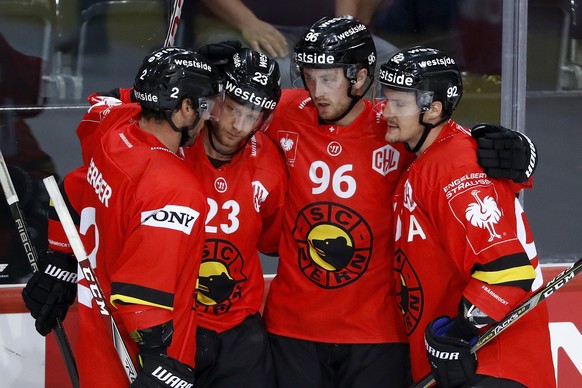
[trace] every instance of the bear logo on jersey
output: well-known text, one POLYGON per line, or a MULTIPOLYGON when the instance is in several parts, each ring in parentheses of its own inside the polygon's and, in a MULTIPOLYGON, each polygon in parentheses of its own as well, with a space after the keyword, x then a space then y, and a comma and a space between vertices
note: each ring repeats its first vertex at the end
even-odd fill
POLYGON ((372 248, 372 232, 366 221, 357 213, 351 209, 342 205, 328 202, 317 202, 309 205, 299 212, 293 231, 293 235, 298 244, 298 264, 300 269, 305 276, 320 287, 329 289, 342 287, 355 281, 361 277, 368 267, 372 248))
POLYGON ((243 272, 243 260, 242 256, 236 247, 226 240, 212 239, 206 240, 203 252, 203 257, 199 272, 197 291, 198 289, 196 304, 198 308, 205 312, 209 312, 217 314, 224 313, 230 310, 232 304, 241 298, 243 283, 248 279, 243 272))
POLYGON ((417 327, 423 312, 424 300, 422 287, 418 277, 405 254, 401 250, 397 250, 395 254, 394 268, 395 272, 399 277, 400 281, 397 281, 396 288, 397 298, 401 311, 407 334, 410 335, 417 327))

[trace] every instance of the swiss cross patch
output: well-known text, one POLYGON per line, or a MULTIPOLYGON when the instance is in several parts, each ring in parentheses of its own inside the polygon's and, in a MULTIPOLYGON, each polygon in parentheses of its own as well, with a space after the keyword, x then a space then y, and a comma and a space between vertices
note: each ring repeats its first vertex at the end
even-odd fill
POLYGON ((475 185, 458 192, 449 198, 449 206, 456 218, 466 231, 467 241, 475 254, 478 254, 484 250, 501 243, 507 242, 507 236, 512 234, 508 226, 512 223, 500 222, 502 218, 507 216, 499 205, 498 200, 499 196, 494 186, 490 185, 475 185))
POLYGON ((386 145, 373 151, 372 158, 372 168, 379 173, 385 177, 389 172, 396 170, 398 167, 400 152, 390 145, 386 143, 386 145))

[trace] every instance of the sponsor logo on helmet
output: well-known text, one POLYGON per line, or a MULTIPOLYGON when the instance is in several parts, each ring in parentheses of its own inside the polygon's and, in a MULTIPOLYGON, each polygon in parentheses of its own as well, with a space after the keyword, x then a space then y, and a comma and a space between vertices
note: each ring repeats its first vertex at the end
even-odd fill
POLYGON ((447 56, 443 56, 443 57, 433 59, 425 61, 421 61, 419 62, 419 66, 423 68, 428 67, 442 65, 447 66, 456 64, 454 60, 454 59, 451 58, 447 56))
POLYGON ((259 66, 263 68, 267 68, 268 66, 268 57, 265 55, 261 53, 259 55, 259 66))
POLYGON ((412 54, 421 53, 427 53, 425 52, 434 53, 438 53, 438 51, 432 48, 422 47, 418 47, 408 50, 408 53, 412 54))
POLYGON ((170 48, 165 48, 160 50, 148 58, 148 62, 152 62, 156 60, 161 58, 167 54, 169 54, 174 52, 178 52, 182 51, 182 49, 169 47, 170 48))
POLYGON ((365 25, 361 24, 358 24, 358 25, 350 27, 349 29, 337 35, 339 40, 343 40, 350 37, 351 36, 358 33, 358 32, 365 31, 366 29, 365 25))
POLYGON ((322 53, 319 54, 315 53, 308 53, 300 52, 295 54, 295 60, 300 63, 309 64, 323 64, 321 65, 330 64, 335 64, 335 59, 333 55, 322 53))
POLYGON ((404 74, 400 74, 382 69, 381 68, 379 78, 382 83, 387 83, 402 86, 411 87, 414 82, 414 78, 410 76, 404 74))
POLYGON ((158 96, 150 93, 143 93, 139 91, 134 89, 134 95, 139 101, 154 102, 158 103, 158 96))
POLYGON ((226 94, 232 96, 236 97, 249 102, 261 108, 273 110, 277 104, 274 100, 269 99, 265 97, 255 95, 255 93, 247 90, 244 90, 227 80, 226 79, 225 90, 226 94))
POLYGON ((241 61, 239 53, 235 53, 233 57, 233 59, 234 67, 237 68, 241 66, 241 61))
POLYGON ((180 59, 176 58, 173 62, 177 65, 187 67, 191 67, 205 70, 211 73, 212 69, 212 68, 209 64, 201 62, 194 60, 180 59))
POLYGON ((344 18, 346 17, 337 17, 328 20, 320 24, 319 25, 320 28, 325 28, 337 23, 338 22, 346 19, 344 18))

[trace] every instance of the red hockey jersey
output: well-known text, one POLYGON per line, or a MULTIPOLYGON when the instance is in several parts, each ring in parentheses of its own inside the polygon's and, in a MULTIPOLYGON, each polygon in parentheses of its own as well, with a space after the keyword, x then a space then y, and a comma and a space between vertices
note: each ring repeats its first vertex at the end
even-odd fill
POLYGON ((392 272, 393 249, 391 200, 396 183, 404 168, 409 165, 413 155, 404 151, 404 147, 387 144, 384 138, 386 125, 376 113, 369 101, 365 101, 365 109, 349 127, 319 124, 317 112, 306 90, 284 90, 273 120, 267 132, 284 151, 289 175, 289 186, 283 230, 279 250, 280 258, 277 273, 272 282, 265 309, 266 326, 269 332, 283 336, 319 342, 338 343, 374 343, 407 342, 397 305, 392 272))
MULTIPOLYGON (((93 105, 82 121, 77 131, 81 138, 84 159, 89 164, 66 176, 65 185, 71 204, 80 214, 79 225, 89 257, 95 267, 95 272, 134 359, 137 348, 126 332, 153 326, 171 319, 174 324, 173 339, 167 354, 187 364, 194 365, 196 318, 194 295, 204 238, 203 222, 207 214, 206 199, 199 181, 187 162, 169 150, 153 136, 139 129, 136 124, 141 110, 138 104, 126 104, 119 106, 93 105)), ((115 351, 106 325, 100 316, 99 310, 91 301, 91 294, 86 281, 81 274, 78 293, 80 322, 76 353, 82 387, 127 387, 127 378, 115 351)), ((63 251, 69 249, 59 227, 51 222, 50 236, 51 248, 63 251)))
MULTIPOLYGON (((510 182, 489 179, 477 163, 475 141, 467 134, 467 130, 449 120, 433 144, 416 160, 402 177, 394 196, 395 216, 395 271, 399 299, 407 332, 410 340, 413 377, 416 382, 430 373, 424 342, 424 329, 431 320, 442 315, 456 316, 459 301, 462 295, 493 319, 500 320, 543 282, 534 243, 527 220, 510 182)), ((543 303, 478 351, 478 373, 510 379, 531 387, 555 387, 546 307, 543 303)))
POLYGON ((192 167, 205 186, 209 208, 206 224, 206 238, 198 282, 197 307, 200 327, 220 332, 233 328, 248 316, 257 312, 261 306, 264 289, 264 280, 257 248, 266 253, 277 252, 282 222, 287 184, 287 174, 281 152, 265 134, 261 132, 255 134, 241 152, 235 155, 230 162, 216 168, 209 161, 205 151, 203 138, 209 135, 205 129, 199 136, 195 144, 186 150, 186 158, 193 163, 192 167))

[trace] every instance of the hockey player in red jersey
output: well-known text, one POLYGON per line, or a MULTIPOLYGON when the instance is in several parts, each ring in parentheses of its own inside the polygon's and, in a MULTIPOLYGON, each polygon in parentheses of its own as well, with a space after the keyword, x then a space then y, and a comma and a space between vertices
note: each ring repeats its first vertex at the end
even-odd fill
MULTIPOLYGON (((474 354, 469 350, 482 329, 500 320, 543 283, 535 246, 525 214, 516 196, 513 182, 489 178, 479 165, 476 156, 477 144, 467 130, 450 119, 463 91, 461 76, 454 59, 435 49, 418 46, 397 53, 381 67, 378 90, 383 101, 379 106, 387 122, 386 141, 403 144, 418 157, 402 176, 394 196, 395 220, 395 276, 399 300, 410 345, 413 377, 416 382, 431 372, 440 387, 555 387, 546 305, 539 306, 474 354)), ((487 130, 487 125, 479 125, 477 131, 487 130)))
MULTIPOLYGON (((138 374, 131 387, 191 386, 194 382, 195 332, 197 321, 194 296, 204 239, 204 223, 207 213, 207 202, 197 175, 183 156, 182 147, 193 143, 205 120, 216 119, 223 100, 222 85, 217 71, 199 55, 184 49, 164 48, 146 57, 136 76, 134 94, 139 103, 124 104, 112 98, 96 98, 78 128, 85 165, 67 176, 63 183, 72 207, 78 211, 79 228, 96 274, 132 356, 139 361, 138 374)), ((85 387, 128 387, 128 379, 96 305, 91 303, 91 295, 85 279, 80 278, 78 292, 80 325, 76 353, 81 385, 85 387)), ((54 316, 65 317, 71 284, 52 277, 48 271, 34 274, 23 291, 25 301, 44 336, 54 327, 54 316)), ((49 264, 66 270, 75 267, 66 238, 57 227, 49 236, 52 251, 40 258, 49 264)))
POLYGON ((269 341, 259 312, 264 295, 264 280, 258 252, 277 253, 287 184, 287 173, 281 152, 263 132, 268 125, 281 94, 279 68, 277 62, 260 53, 245 48, 232 54, 228 63, 221 67, 225 90, 224 109, 219 122, 209 122, 193 146, 186 151, 186 158, 193 162, 198 175, 206 188, 210 210, 206 222, 206 239, 198 283, 197 308, 199 320, 195 373, 197 388, 263 387, 268 388, 276 386, 269 341))
POLYGON ((389 203, 400 175, 415 157, 400 144, 390 144, 384 139, 386 124, 367 99, 363 98, 372 81, 376 62, 375 48, 370 34, 362 23, 347 16, 335 18, 323 18, 307 29, 303 37, 296 45, 292 67, 297 84, 303 84, 305 90, 284 90, 272 122, 267 132, 283 150, 289 175, 289 187, 279 253, 280 257, 277 273, 271 285, 265 308, 265 319, 270 338, 279 387, 407 387, 409 382, 409 357, 407 339, 401 320, 393 280, 393 256, 392 209, 389 203))
POLYGON ((271 284, 265 308, 265 320, 270 336, 279 387, 353 387, 406 386, 408 349, 395 298, 391 270, 393 244, 391 237, 391 209, 386 203, 401 173, 413 158, 401 145, 392 146, 384 140, 384 128, 370 101, 362 98, 371 85, 375 67, 375 48, 370 34, 362 23, 350 17, 322 19, 309 28, 296 46, 292 68, 296 84, 304 83, 305 89, 284 90, 273 120, 267 132, 283 150, 289 174, 289 185, 277 273, 271 284))

